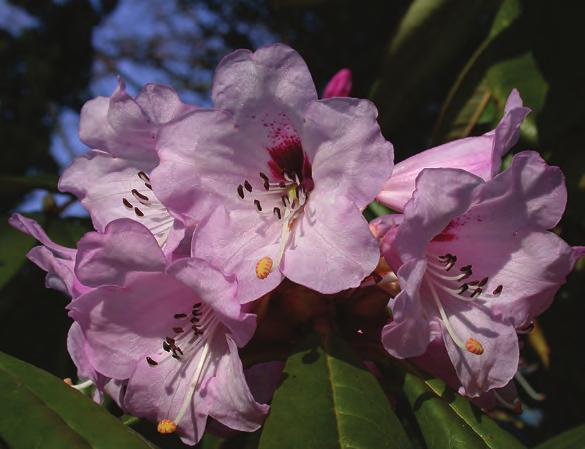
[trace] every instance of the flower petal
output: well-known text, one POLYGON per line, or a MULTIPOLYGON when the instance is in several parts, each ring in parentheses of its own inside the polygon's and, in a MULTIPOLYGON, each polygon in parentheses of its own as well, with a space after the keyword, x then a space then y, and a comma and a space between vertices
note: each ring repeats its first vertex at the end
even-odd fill
POLYGON ((240 303, 237 296, 237 283, 233 275, 227 276, 203 260, 195 258, 190 258, 177 261, 168 268, 167 272, 191 288, 198 297, 207 298, 206 304, 213 308, 214 312, 230 331, 240 346, 245 345, 251 338, 256 327, 255 315, 242 313, 240 303))
POLYGON ((254 212, 240 211, 236 210, 229 213, 222 207, 217 207, 215 211, 203 222, 197 228, 193 236, 192 256, 206 260, 226 273, 232 273, 236 275, 238 282, 238 297, 241 303, 252 301, 275 288, 284 278, 277 268, 264 279, 259 279, 255 273, 256 265, 261 258, 269 257, 276 261, 278 250, 278 237, 281 225, 277 221, 268 220, 264 221, 254 212))
POLYGON ((315 184, 314 195, 342 196, 352 201, 361 209, 371 202, 380 190, 384 181, 390 177, 393 165, 393 145, 383 138, 377 120, 377 111, 372 102, 351 98, 332 98, 311 103, 307 109, 302 136, 303 148, 310 154, 315 154, 313 161, 313 177, 315 184))
POLYGON ((396 164, 391 176, 384 184, 381 191, 376 197, 379 202, 396 211, 403 211, 406 204, 413 194, 415 187, 415 181, 420 172, 426 168, 444 168, 463 169, 483 179, 490 179, 492 170, 492 160, 493 138, 484 135, 477 137, 471 137, 457 140, 423 151, 396 164))
POLYGON ((269 406, 257 403, 247 385, 237 347, 235 343, 230 336, 226 335, 228 350, 227 355, 219 360, 217 368, 217 375, 209 382, 208 387, 209 415, 223 424, 235 430, 251 432, 260 428, 269 410, 269 406))
POLYGON ((523 226, 529 226, 534 228, 551 229, 558 223, 565 209, 567 198, 567 194, 563 174, 559 168, 547 164, 538 153, 531 151, 525 151, 515 155, 509 168, 484 185, 479 196, 480 203, 472 209, 475 216, 490 217, 495 215, 499 216, 497 231, 515 230, 523 226))
POLYGON ((460 139, 429 149, 410 157, 396 165, 391 178, 387 180, 377 198, 382 203, 396 211, 403 211, 406 203, 412 195, 415 187, 415 179, 423 168, 449 168, 462 169, 474 174, 487 181, 500 171, 502 157, 518 140, 520 125, 530 110, 524 107, 518 92, 514 89, 508 98, 503 117, 495 129, 481 136, 460 139))
POLYGON ((93 366, 106 376, 118 379, 126 379, 131 376, 138 362, 143 360, 146 355, 157 352, 161 347, 164 336, 170 333, 175 322, 174 314, 180 312, 188 313, 193 303, 201 301, 192 290, 172 277, 162 273, 132 273, 127 276, 124 287, 100 287, 81 296, 69 305, 70 316, 80 324, 89 343, 94 351, 88 355, 93 366))
POLYGON ((309 71, 302 57, 290 47, 280 44, 274 44, 259 48, 255 53, 248 50, 238 50, 224 57, 218 66, 215 73, 212 90, 212 96, 215 107, 231 111, 236 114, 236 122, 243 116, 248 116, 259 111, 271 113, 276 112, 287 113, 291 116, 293 128, 300 129, 302 125, 302 113, 309 102, 318 99, 314 84, 309 71))
MULTIPOLYGON (((392 248, 400 258, 404 262, 412 258, 418 258, 424 255, 429 242, 446 227, 453 218, 459 216, 467 210, 475 197, 475 191, 483 182, 480 178, 462 170, 454 169, 424 169, 417 178, 416 189, 411 200, 406 204, 403 221, 398 230, 392 248)), ((384 257, 390 262, 394 257, 384 257)))
POLYGON ((520 126, 524 119, 531 111, 528 107, 523 107, 523 103, 518 91, 513 89, 508 98, 505 106, 504 117, 499 121, 497 128, 486 135, 494 136, 492 159, 492 170, 491 177, 500 171, 501 159, 504 154, 518 142, 520 131, 520 126))
POLYGON ((420 295, 420 287, 426 268, 424 260, 413 260, 404 264, 397 273, 402 286, 402 290, 391 303, 392 305, 393 321, 385 326, 382 331, 382 342, 387 352, 398 358, 406 358, 419 356, 425 352, 431 340, 430 327, 428 321, 424 316, 420 295))
POLYGON ((483 348, 483 354, 475 354, 462 349, 455 344, 445 329, 443 333, 443 338, 448 352, 462 385, 460 392, 470 397, 476 397, 489 390, 506 386, 514 376, 518 368, 519 354, 518 339, 514 327, 510 324, 498 319, 488 308, 479 306, 454 299, 448 300, 443 299, 442 303, 449 318, 450 323, 457 335, 465 341, 469 338, 473 338, 479 342, 483 348))
POLYGON ((314 196, 309 199, 300 222, 296 224, 293 234, 284 255, 282 271, 292 281, 326 294, 338 292, 345 289, 359 286, 362 280, 373 271, 379 260, 379 250, 378 245, 370 232, 366 221, 356 206, 344 197, 322 196, 314 196))
POLYGON ((146 227, 139 223, 129 219, 120 219, 107 224, 104 233, 92 232, 85 234, 78 244, 78 253, 75 266, 75 272, 79 279, 86 285, 96 287, 103 285, 124 285, 126 279, 129 274, 135 272, 159 272, 165 269, 165 257, 154 237, 146 227))
POLYGON ((154 147, 160 126, 196 108, 182 103, 174 90, 166 86, 151 84, 145 86, 136 99, 127 94, 124 82, 120 78, 118 87, 110 98, 98 97, 86 103, 82 109, 80 117, 80 137, 82 141, 92 148, 101 150, 118 157, 140 160, 156 165, 157 159, 154 147))
POLYGON ((9 219, 9 224, 20 231, 33 237, 54 253, 57 258, 73 260, 75 258, 76 250, 54 243, 36 221, 21 215, 22 214, 14 213, 9 219))
POLYGON ((162 209, 154 193, 146 186, 147 182, 140 177, 151 172, 155 165, 148 161, 143 161, 114 157, 101 151, 93 150, 79 157, 65 170, 59 181, 59 191, 72 193, 78 197, 84 207, 89 211, 95 228, 99 231, 103 231, 108 223, 119 218, 131 218, 143 222, 163 242, 173 224, 173 220, 168 213, 162 209), (138 194, 147 199, 146 204, 142 203, 138 194), (132 193, 134 189, 139 194, 132 193), (155 208, 149 205, 154 203, 155 208))

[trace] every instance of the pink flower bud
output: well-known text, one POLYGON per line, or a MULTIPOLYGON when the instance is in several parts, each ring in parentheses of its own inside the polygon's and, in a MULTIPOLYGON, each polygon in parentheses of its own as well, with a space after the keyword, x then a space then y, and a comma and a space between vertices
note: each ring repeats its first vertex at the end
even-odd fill
POLYGON ((352 76, 351 71, 347 68, 343 68, 336 73, 327 84, 323 92, 323 98, 340 97, 346 97, 350 94, 352 86, 352 76))

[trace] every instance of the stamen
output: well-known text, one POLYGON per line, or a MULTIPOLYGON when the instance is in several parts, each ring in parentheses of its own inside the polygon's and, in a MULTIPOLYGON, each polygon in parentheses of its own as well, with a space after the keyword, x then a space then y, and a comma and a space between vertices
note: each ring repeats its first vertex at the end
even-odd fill
POLYGON ((498 285, 496 288, 492 293, 493 296, 499 296, 503 290, 503 285, 498 285))
POLYGON ((122 201, 125 207, 130 208, 128 209, 133 209, 133 207, 131 203, 125 198, 123 198, 122 201))
POLYGON ((472 292, 470 297, 473 298, 477 296, 477 297, 481 294, 483 290, 481 288, 477 288, 472 292))
POLYGON ((281 212, 279 208, 278 207, 274 207, 273 212, 274 210, 274 213, 278 220, 282 219, 281 218, 281 212))
POLYGON ((254 202, 255 206, 260 213, 262 210, 262 208, 259 200, 255 199, 254 202))
POLYGON ((176 319, 186 318, 187 315, 183 313, 177 313, 179 314, 175 314, 174 317, 176 319))
POLYGON ((264 279, 268 276, 272 269, 273 265, 273 261, 269 256, 268 258, 267 256, 262 258, 257 262, 255 270, 256 272, 256 276, 260 279, 264 279))
POLYGON ((483 353, 483 347, 478 341, 473 338, 469 338, 464 345, 462 341, 457 335, 450 323, 445 311, 440 301, 432 281, 427 282, 428 285, 435 303, 439 312, 441 319, 446 329, 454 343, 463 350, 466 350, 472 353, 479 355, 483 353))
POLYGON ((137 216, 142 217, 144 216, 144 214, 138 207, 134 207, 134 211, 137 216))
POLYGON ((543 401, 546 397, 545 395, 536 391, 529 383, 526 378, 522 375, 519 370, 515 375, 515 379, 524 390, 530 397, 536 401, 543 401))
POLYGON ((150 181, 150 179, 146 173, 142 171, 140 171, 139 173, 138 171, 138 176, 142 181, 146 182, 150 181))
POLYGON ((173 331, 176 333, 183 333, 184 331, 182 327, 173 327, 173 331))
POLYGON ((244 185, 245 189, 249 192, 253 192, 251 191, 253 190, 251 184, 247 181, 249 180, 245 180, 244 185))
POLYGON ((163 345, 162 346, 164 351, 169 352, 170 352, 171 348, 171 346, 165 341, 163 341, 163 345))
POLYGON ((162 434, 170 434, 175 432, 177 428, 177 424, 174 422, 168 419, 163 419, 158 423, 157 427, 157 431, 162 434))
POLYGON ((132 195, 136 197, 139 201, 143 201, 145 202, 149 201, 149 198, 145 195, 141 194, 137 189, 132 189, 131 191, 132 195))
POLYGON ((144 184, 148 189, 152 190, 152 185, 150 183, 146 183, 144 184))
POLYGON ((462 284, 458 292, 458 294, 462 295, 464 293, 468 290, 469 287, 468 284, 464 283, 465 284, 462 284))
POLYGON ((494 389, 495 390, 492 390, 496 399, 503 407, 512 411, 517 414, 521 414, 522 412, 522 404, 520 400, 518 398, 514 399, 514 403, 511 403, 506 400, 494 389))
MULTIPOLYGON (((195 390, 197 386, 204 367, 209 349, 209 344, 208 346, 207 340, 204 345, 202 353, 200 357, 199 362, 197 366, 193 376, 183 403, 174 421, 174 422, 179 423, 182 419, 190 404, 195 390)), ((212 338, 212 335, 209 335, 209 338, 212 338)), ((210 329, 210 333, 214 332, 210 329)))
POLYGON ((241 199, 244 199, 244 195, 243 186, 241 185, 239 185, 237 189, 237 192, 241 199))
POLYGON ((147 356, 146 359, 147 363, 151 366, 157 366, 158 364, 158 362, 154 361, 151 357, 147 356))
POLYGON ((483 354, 484 350, 483 347, 480 342, 473 338, 469 338, 466 342, 465 347, 469 352, 474 354, 479 355, 483 354))

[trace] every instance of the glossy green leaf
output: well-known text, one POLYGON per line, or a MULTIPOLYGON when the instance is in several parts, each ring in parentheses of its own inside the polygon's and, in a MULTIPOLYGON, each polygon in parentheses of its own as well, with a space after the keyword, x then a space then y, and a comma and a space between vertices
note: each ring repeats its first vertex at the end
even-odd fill
POLYGON ((525 120, 521 128, 521 135, 528 143, 535 144, 538 139, 536 117, 542 108, 548 89, 548 85, 536 62, 528 39, 533 26, 524 16, 520 0, 504 0, 494 19, 489 35, 479 47, 463 69, 452 87, 444 103, 435 127, 433 141, 437 143, 468 136, 473 128, 477 124, 478 112, 482 112, 490 99, 497 104, 499 112, 492 120, 491 127, 495 126, 500 118, 507 98, 513 88, 518 88, 525 102, 534 111, 525 120))
POLYGON ((413 411, 427 445, 428 449, 441 449, 445 448, 460 449, 526 449, 521 443, 478 409, 471 405, 469 401, 451 390, 440 380, 429 378, 424 379, 412 373, 405 373, 402 389, 413 411))
POLYGON ((585 449, 585 424, 582 424, 556 436, 537 446, 533 449, 585 449))
POLYGON ((63 381, 29 364, 0 352, 0 436, 0 440, 12 449, 73 449, 82 448, 109 449, 113 448, 136 449, 151 449, 155 447, 81 393, 63 383, 63 381))
POLYGON ((271 410, 264 427, 260 440, 259 449, 332 449, 343 448, 366 449, 407 449, 411 446, 381 387, 371 373, 362 367, 353 353, 338 336, 330 334, 322 336, 311 334, 287 360, 284 370, 284 380, 275 393, 271 410))
POLYGON ((2 288, 6 282, 8 282, 26 260, 26 254, 30 248, 34 245, 35 239, 18 231, 8 224, 8 216, 4 215, 0 215, 0 288, 2 288))
POLYGON ((47 174, 42 175, 24 176, 0 176, 0 188, 6 192, 24 192, 35 189, 44 189, 49 191, 58 192, 57 185, 59 176, 47 174))
POLYGON ((426 86, 443 70, 455 60, 467 43, 469 36, 477 34, 479 28, 478 24, 481 17, 496 11, 498 1, 466 0, 414 0, 403 18, 386 52, 381 73, 372 90, 371 97, 379 109, 382 128, 388 134, 398 127, 410 116, 408 112, 414 110, 424 98, 426 86))

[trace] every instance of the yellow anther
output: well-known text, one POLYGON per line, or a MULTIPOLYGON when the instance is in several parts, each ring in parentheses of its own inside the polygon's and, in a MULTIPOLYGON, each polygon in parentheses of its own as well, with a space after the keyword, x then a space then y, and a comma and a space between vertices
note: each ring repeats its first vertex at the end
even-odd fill
POLYGON ((268 276, 271 271, 273 264, 273 260, 269 257, 263 257, 257 262, 255 270, 256 274, 259 279, 264 279, 268 276))
POLYGON ((173 433, 176 431, 177 427, 176 423, 171 420, 167 419, 163 419, 158 423, 157 427, 157 431, 162 434, 168 434, 173 433))
POLYGON ((469 338, 466 342, 465 344, 465 348, 470 352, 474 354, 479 355, 483 354, 484 350, 484 349, 480 342, 473 338, 469 338))
POLYGON ((73 384, 73 382, 71 378, 64 378, 63 381, 66 385, 72 386, 73 384))

